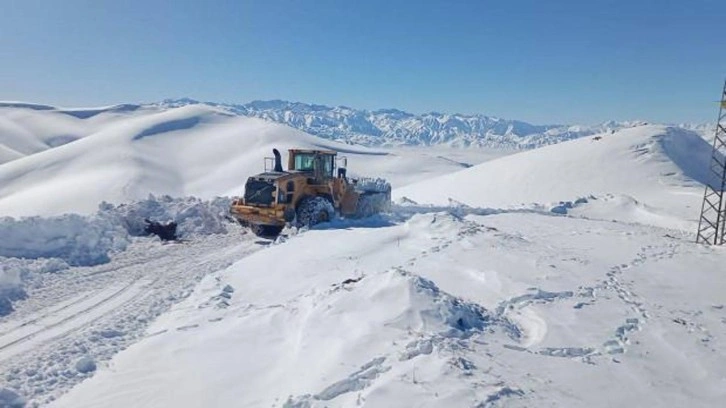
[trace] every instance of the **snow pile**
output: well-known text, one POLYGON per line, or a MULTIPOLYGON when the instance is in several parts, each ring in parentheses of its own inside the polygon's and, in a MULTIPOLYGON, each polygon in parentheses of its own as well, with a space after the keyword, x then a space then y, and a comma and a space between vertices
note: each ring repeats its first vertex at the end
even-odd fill
POLYGON ((145 219, 162 223, 173 222, 177 223, 177 236, 181 238, 187 238, 197 235, 204 235, 226 233, 227 214, 232 199, 219 197, 207 202, 196 197, 176 198, 165 196, 156 197, 150 194, 147 199, 125 204, 115 205, 105 202, 101 204, 99 212, 117 220, 131 236, 142 236, 147 235, 144 230, 146 225, 145 219))
POLYGON ((60 258, 72 266, 91 265, 108 262, 110 253, 116 251, 124 250, 129 243, 126 231, 118 224, 113 223, 111 219, 102 215, 90 216, 83 216, 75 214, 68 214, 54 217, 30 217, 17 219, 6 217, 0 219, 0 236, 4 237, 0 244, 0 256, 19 258, 60 258))
POLYGON ((361 177, 356 179, 355 180, 355 190, 363 192, 391 192, 391 187, 390 183, 386 180, 381 178, 365 177, 361 177))
POLYGON ((197 198, 173 198, 168 196, 158 197, 150 196, 145 200, 115 206, 109 203, 102 203, 95 215, 86 216, 74 214, 50 217, 25 217, 17 219, 10 217, 0 218, 0 235, 3 239, 0 243, 0 256, 10 258, 24 258, 28 259, 51 258, 61 259, 72 266, 88 266, 108 262, 112 253, 125 250, 130 241, 130 236, 144 236, 145 219, 161 222, 174 221, 178 224, 178 236, 187 238, 192 236, 225 233, 225 218, 230 200, 226 198, 220 198, 210 201, 203 201, 197 198))
POLYGON ((90 373, 96 370, 97 368, 96 362, 92 358, 88 356, 84 356, 77 361, 75 365, 76 370, 80 373, 85 374, 90 373))
POLYGON ((82 216, 73 214, 45 218, 39 217, 30 217, 18 219, 6 217, 0 219, 0 291, 0 316, 13 312, 12 302, 26 298, 25 284, 33 274, 55 272, 67 269, 71 266, 89 266, 108 262, 112 253, 125 250, 130 241, 126 230, 119 224, 114 223, 110 218, 102 216, 82 216))
POLYGON ((26 297, 26 294, 22 287, 22 283, 20 274, 13 270, 6 271, 4 265, 0 265, 0 316, 7 315, 13 311, 12 302, 26 297))
POLYGON ((173 221, 177 223, 177 237, 189 239, 197 236, 226 233, 229 222, 226 218, 230 202, 230 198, 217 198, 207 202, 195 197, 179 198, 150 196, 146 199, 126 204, 115 205, 102 202, 97 213, 92 215, 65 214, 60 216, 46 217, 0 218, 0 317, 13 311, 12 302, 26 298, 25 284, 32 275, 59 272, 74 266, 91 266, 109 262, 114 254, 126 250, 134 237, 150 235, 144 232, 145 220, 160 222, 173 221))
MULTIPOLYGON (((421 277, 402 270, 398 271, 409 280, 409 292, 414 304, 427 305, 423 309, 416 311, 422 323, 418 331, 430 331, 437 327, 441 334, 447 337, 463 337, 475 331, 480 331, 492 324, 493 320, 486 309, 477 304, 463 301, 440 290, 433 281, 421 277)), ((410 319, 405 327, 410 328, 411 324, 410 319)))
MULTIPOLYGON (((589 202, 588 199, 589 198, 581 197, 574 201, 561 201, 550 209, 550 212, 557 214, 566 215, 569 211, 573 209, 577 206, 582 204, 586 204, 589 202)), ((593 196, 590 196, 589 199, 597 199, 593 196)))

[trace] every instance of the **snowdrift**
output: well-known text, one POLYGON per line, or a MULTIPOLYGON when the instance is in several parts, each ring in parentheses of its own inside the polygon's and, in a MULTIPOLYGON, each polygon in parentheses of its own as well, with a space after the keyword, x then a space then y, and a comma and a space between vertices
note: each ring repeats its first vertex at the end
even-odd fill
MULTIPOLYGON (((707 178, 711 146, 696 133, 678 128, 659 126, 642 126, 559 144, 496 159, 465 170, 394 190, 394 197, 400 201, 405 197, 416 202, 443 205, 449 204, 450 200, 474 207, 518 207, 537 206, 552 208, 583 198, 591 203, 609 196, 620 212, 648 214, 645 222, 669 227, 690 229, 698 214, 703 185, 707 178)), ((588 204, 577 208, 582 213, 586 213, 588 204)), ((630 220, 637 221, 645 218, 634 215, 630 220)))

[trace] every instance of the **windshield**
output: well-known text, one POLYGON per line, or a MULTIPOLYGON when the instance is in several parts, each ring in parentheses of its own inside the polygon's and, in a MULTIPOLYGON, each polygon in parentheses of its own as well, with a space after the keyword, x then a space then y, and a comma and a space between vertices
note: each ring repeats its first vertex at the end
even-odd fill
POLYGON ((327 154, 301 153, 297 153, 294 157, 294 169, 300 171, 315 171, 317 167, 319 167, 320 175, 324 177, 332 177, 334 168, 334 156, 327 154), (318 163, 316 165, 316 158, 318 163))
POLYGON ((296 154, 295 157, 295 169, 301 171, 314 171, 314 154, 296 154))

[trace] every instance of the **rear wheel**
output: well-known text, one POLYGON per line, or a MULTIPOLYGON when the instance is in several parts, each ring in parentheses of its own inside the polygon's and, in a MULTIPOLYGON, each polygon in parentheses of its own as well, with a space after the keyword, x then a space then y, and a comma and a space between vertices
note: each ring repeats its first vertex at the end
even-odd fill
POLYGON ((335 211, 331 202, 322 197, 308 197, 303 200, 298 207, 296 215, 296 225, 299 227, 311 227, 317 224, 331 221, 335 215, 335 211))

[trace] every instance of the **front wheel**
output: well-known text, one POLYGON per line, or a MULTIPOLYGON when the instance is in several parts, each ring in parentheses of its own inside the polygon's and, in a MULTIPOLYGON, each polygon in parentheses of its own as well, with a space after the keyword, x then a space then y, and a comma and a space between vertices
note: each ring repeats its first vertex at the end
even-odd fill
POLYGON ((296 215, 296 225, 299 227, 311 227, 317 224, 331 221, 335 215, 335 211, 331 202, 322 197, 308 197, 303 200, 298 207, 296 215))

